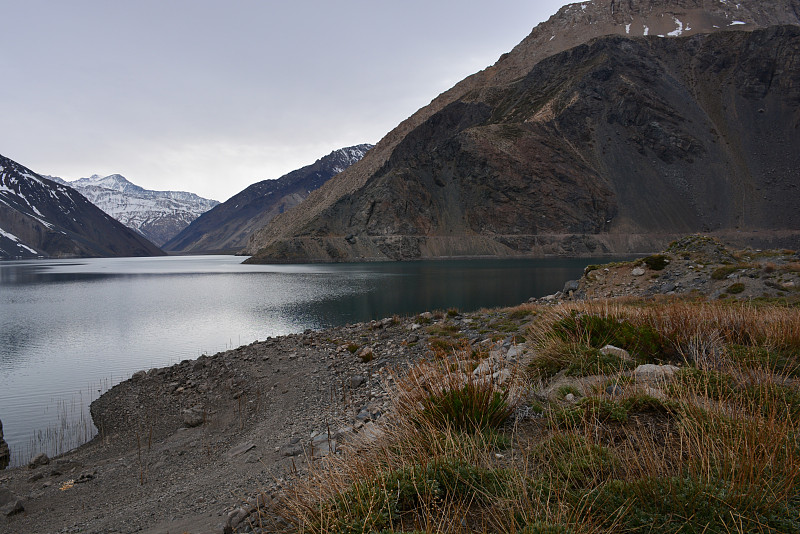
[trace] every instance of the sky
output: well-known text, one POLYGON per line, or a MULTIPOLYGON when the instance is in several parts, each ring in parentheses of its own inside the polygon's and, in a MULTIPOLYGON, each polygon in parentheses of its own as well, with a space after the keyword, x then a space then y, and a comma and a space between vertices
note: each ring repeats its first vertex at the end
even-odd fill
POLYGON ((0 0, 2 27, 0 34, 0 153, 38 173, 68 179, 117 173, 148 189, 190 191, 222 202, 256 181, 276 178, 312 162, 336 149, 362 143, 376 143, 395 126, 463 78, 494 63, 567 2, 560 0, 339 0, 9 0, 0 0))

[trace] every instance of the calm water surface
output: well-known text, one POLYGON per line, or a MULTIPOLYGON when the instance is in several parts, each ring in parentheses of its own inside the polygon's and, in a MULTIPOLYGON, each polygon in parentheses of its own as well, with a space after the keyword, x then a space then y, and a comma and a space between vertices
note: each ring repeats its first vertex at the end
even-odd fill
POLYGON ((329 265, 241 265, 242 257, 229 256, 194 256, 184 257, 51 260, 0 262, 0 414, 6 438, 18 463, 38 448, 53 453, 76 446, 95 432, 88 416, 88 404, 99 394, 138 370, 160 367, 278 335, 430 310, 456 307, 463 311, 516 304, 560 290, 566 280, 579 277, 590 259, 429 261, 424 262, 329 265), (68 429, 58 429, 59 421, 68 423, 68 429))

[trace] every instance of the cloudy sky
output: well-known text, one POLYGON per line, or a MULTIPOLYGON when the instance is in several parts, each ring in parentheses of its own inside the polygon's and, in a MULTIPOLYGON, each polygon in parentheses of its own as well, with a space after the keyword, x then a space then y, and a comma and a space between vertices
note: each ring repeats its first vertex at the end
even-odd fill
POLYGON ((464 77, 495 62, 566 2, 559 0, 339 0, 48 0, 0 0, 2 27, 0 34, 0 153, 38 172, 70 179, 99 174, 119 173, 149 189, 188 190, 222 202, 255 181, 273 178, 310 163, 337 148, 365 142, 374 143, 404 119, 464 77))

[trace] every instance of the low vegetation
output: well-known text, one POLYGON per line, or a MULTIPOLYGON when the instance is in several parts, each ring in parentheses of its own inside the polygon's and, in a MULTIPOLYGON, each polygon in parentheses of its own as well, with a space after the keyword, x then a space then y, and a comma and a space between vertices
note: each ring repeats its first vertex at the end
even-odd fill
MULTIPOLYGON (((454 345, 431 362, 419 364, 398 380, 392 389, 393 410, 378 439, 351 443, 342 453, 320 461, 307 481, 292 486, 283 497, 280 510, 288 531, 321 533, 405 532, 624 533, 800 533, 800 389, 796 380, 800 354, 800 309, 775 303, 745 303, 672 299, 585 301, 519 309, 506 321, 529 320, 526 357, 506 380, 498 380, 494 367, 482 372, 474 353, 454 345), (633 370, 640 364, 674 364, 678 370, 661 381, 640 380, 633 370), (603 352, 607 344, 622 350, 603 352)), ((445 328, 436 327, 441 339, 459 339, 445 328)))

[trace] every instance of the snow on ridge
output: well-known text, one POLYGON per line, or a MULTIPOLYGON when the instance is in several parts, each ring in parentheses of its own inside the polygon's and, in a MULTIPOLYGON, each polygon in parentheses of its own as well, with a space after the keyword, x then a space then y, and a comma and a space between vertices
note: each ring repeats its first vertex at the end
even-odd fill
POLYGON ((7 238, 11 241, 18 247, 26 250, 33 254, 37 255, 39 254, 37 251, 23 243, 17 236, 0 228, 0 236, 7 238))
POLYGON ((677 17, 673 17, 674 20, 678 27, 677 29, 671 32, 667 33, 667 35, 673 37, 677 37, 681 35, 684 31, 684 26, 683 22, 678 19, 677 17))

